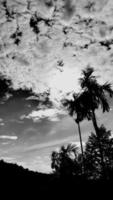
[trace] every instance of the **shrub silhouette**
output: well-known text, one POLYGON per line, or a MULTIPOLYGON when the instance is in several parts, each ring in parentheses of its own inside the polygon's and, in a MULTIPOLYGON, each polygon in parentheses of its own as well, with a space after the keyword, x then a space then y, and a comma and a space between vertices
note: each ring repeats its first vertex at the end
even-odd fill
POLYGON ((85 178, 85 180, 112 180, 113 178, 113 139, 111 136, 111 131, 106 129, 103 124, 99 129, 99 134, 100 140, 98 140, 98 136, 96 134, 92 133, 89 137, 85 147, 84 155, 84 162, 83 160, 82 158, 82 154, 78 153, 78 150, 76 146, 70 144, 66 146, 62 146, 58 152, 57 151, 53 151, 51 155, 51 166, 53 170, 54 174, 56 174, 60 177, 79 177, 79 181, 81 178, 85 178), (100 145, 101 145, 103 157, 104 166, 104 170, 101 160, 100 145), (82 166, 83 166, 82 161, 84 164, 84 173, 83 175, 82 166))
POLYGON ((60 152, 53 151, 51 156, 51 160, 52 160, 51 166, 54 171, 54 173, 58 175, 63 177, 66 176, 75 176, 75 175, 77 176, 81 174, 81 160, 79 155, 77 151, 77 147, 74 145, 69 144, 65 147, 66 146, 62 146, 60 150, 58 151, 60 152))
POLYGON ((98 142, 98 136, 93 133, 89 137, 87 144, 86 142, 85 155, 85 167, 87 174, 88 178, 98 179, 99 178, 110 179, 110 173, 113 169, 113 138, 111 138, 111 131, 107 131, 105 127, 102 125, 99 129, 99 136, 100 140, 98 142), (101 145, 101 148, 103 156, 104 171, 103 172, 103 167, 101 161, 100 145, 101 145))

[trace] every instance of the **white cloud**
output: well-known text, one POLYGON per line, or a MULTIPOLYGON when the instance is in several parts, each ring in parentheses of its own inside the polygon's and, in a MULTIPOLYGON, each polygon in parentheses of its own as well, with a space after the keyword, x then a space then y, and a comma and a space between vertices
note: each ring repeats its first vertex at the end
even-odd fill
POLYGON ((0 135, 0 139, 15 140, 19 139, 18 138, 17 136, 5 135, 0 135))
POLYGON ((19 118, 22 120, 26 118, 27 119, 31 119, 35 122, 37 122, 41 120, 42 119, 46 118, 51 121, 59 121, 59 116, 67 114, 66 113, 65 111, 53 108, 49 108, 51 109, 46 109, 42 110, 32 111, 29 115, 25 116, 27 115, 23 115, 19 118))
POLYGON ((10 163, 14 162, 15 158, 14 157, 6 156, 2 156, 4 157, 0 157, 7 162, 12 162, 10 163))

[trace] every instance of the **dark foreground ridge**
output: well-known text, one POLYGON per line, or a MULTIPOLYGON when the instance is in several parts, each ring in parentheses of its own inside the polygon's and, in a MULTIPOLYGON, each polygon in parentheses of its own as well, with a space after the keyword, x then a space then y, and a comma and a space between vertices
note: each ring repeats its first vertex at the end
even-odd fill
POLYGON ((2 160, 0 162, 0 183, 1 193, 2 191, 4 195, 14 196, 14 194, 16 194, 20 196, 24 193, 25 196, 33 195, 31 196, 40 195, 46 197, 50 197, 54 195, 54 197, 58 197, 60 198, 62 196, 66 197, 67 195, 70 196, 70 200, 74 193, 77 198, 77 194, 80 197, 85 196, 89 197, 93 196, 97 197, 98 195, 109 194, 112 192, 113 179, 111 176, 111 180, 86 180, 85 177, 74 176, 68 177, 70 176, 60 177, 54 174, 46 174, 30 171, 29 170, 17 165, 18 164, 11 164, 7 163, 2 160))

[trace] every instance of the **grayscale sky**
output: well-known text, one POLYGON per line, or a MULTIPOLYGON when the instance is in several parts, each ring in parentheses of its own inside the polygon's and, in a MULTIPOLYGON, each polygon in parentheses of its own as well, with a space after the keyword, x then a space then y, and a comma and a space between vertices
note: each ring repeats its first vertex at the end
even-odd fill
MULTIPOLYGON (((98 78, 99 83, 103 83, 107 81, 113 82, 113 0, 0 0, 0 76, 11 81, 11 86, 15 92, 11 96, 8 92, 6 97, 0 101, 0 157, 9 162, 13 162, 33 170, 47 172, 51 172, 50 161, 50 156, 52 151, 58 149, 61 145, 73 142, 79 145, 79 141, 77 127, 74 122, 61 107, 61 99, 67 96, 68 92, 79 92, 79 84, 78 80, 81 74, 81 70, 90 64, 95 70, 95 74, 98 78), (31 89, 33 94, 25 92, 31 89), (49 98, 47 95, 49 92, 49 98)), ((100 124, 103 123, 108 129, 113 130, 113 122, 112 124, 113 113, 112 109, 113 105, 112 99, 110 102, 111 108, 110 112, 103 115, 100 110, 97 113, 97 117, 100 124)), ((83 141, 85 142, 93 129, 91 122, 85 121, 81 123, 83 141)))

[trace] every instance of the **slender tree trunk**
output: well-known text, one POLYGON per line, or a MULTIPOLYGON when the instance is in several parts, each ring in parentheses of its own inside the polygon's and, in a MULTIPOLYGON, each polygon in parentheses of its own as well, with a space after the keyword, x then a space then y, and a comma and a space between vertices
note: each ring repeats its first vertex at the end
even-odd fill
POLYGON ((82 157, 84 157, 83 149, 82 138, 81 134, 80 123, 77 123, 78 126, 79 136, 81 149, 82 157))
POLYGON ((98 139, 100 153, 101 159, 102 173, 104 176, 105 174, 105 169, 104 160, 103 151, 101 145, 101 141, 99 133, 99 128, 97 124, 96 116, 94 110, 92 110, 92 120, 95 131, 98 139))
POLYGON ((99 135, 99 129, 97 123, 96 116, 94 110, 92 110, 92 120, 95 131, 97 136, 99 135))
POLYGON ((84 154, 83 149, 82 138, 81 134, 80 123, 75 121, 77 123, 78 127, 79 136, 80 142, 81 151, 83 163, 82 165, 83 167, 82 171, 84 174, 84 154))

